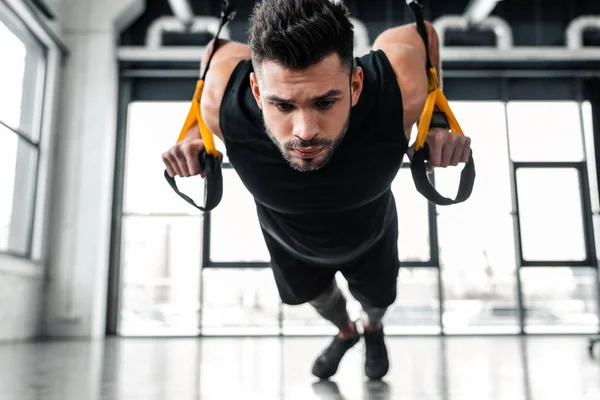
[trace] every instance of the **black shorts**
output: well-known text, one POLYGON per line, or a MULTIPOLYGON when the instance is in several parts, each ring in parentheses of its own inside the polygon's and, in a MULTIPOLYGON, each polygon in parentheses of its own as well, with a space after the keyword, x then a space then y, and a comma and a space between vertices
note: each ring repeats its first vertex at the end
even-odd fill
POLYGON ((324 291, 332 281, 338 271, 342 274, 347 281, 350 292, 360 303, 381 308, 387 307, 395 302, 397 290, 397 280, 399 268, 398 243, 398 231, 397 226, 392 226, 372 248, 357 261, 340 267, 310 265, 300 261, 290 255, 273 239, 268 234, 264 235, 267 247, 271 256, 271 266, 280 297, 283 303, 289 305, 298 305, 311 301, 324 291))

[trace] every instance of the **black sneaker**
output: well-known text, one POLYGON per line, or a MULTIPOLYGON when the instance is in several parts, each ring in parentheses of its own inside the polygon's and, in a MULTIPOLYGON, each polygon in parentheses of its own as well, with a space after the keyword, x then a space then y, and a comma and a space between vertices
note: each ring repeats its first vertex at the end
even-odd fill
POLYGON ((365 368, 365 373, 367 377, 374 380, 378 380, 385 376, 389 370, 389 363, 388 354, 384 338, 383 326, 378 331, 369 331, 365 330, 363 334, 365 342, 366 351, 365 368))
POLYGON ((314 362, 312 370, 313 375, 321 379, 327 379, 334 375, 337 371, 339 364, 345 353, 357 343, 361 337, 357 331, 355 338, 343 339, 337 335, 333 338, 332 342, 328 345, 314 362))

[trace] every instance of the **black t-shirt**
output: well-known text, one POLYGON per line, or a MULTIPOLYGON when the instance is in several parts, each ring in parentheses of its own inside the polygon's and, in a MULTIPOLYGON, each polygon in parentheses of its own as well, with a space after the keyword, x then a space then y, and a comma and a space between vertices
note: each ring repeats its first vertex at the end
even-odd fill
POLYGON ((312 265, 336 266, 349 263, 363 255, 389 231, 397 230, 396 206, 391 190, 391 184, 398 172, 408 145, 408 140, 404 134, 402 98, 392 66, 382 51, 375 51, 355 59, 364 72, 364 85, 359 101, 352 109, 348 131, 328 163, 317 171, 299 172, 291 168, 265 131, 261 112, 252 94, 248 75, 254 70, 250 61, 242 61, 235 68, 227 86, 220 110, 220 123, 229 160, 245 186, 254 197, 263 234, 268 235, 295 259, 312 265))

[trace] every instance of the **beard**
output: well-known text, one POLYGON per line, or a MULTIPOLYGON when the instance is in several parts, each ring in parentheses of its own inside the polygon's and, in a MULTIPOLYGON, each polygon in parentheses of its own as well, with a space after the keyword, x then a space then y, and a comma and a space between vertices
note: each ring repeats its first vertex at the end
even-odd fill
POLYGON ((329 162, 335 151, 345 136, 349 128, 350 116, 350 112, 346 121, 342 129, 335 139, 314 138, 310 140, 304 140, 297 138, 291 140, 283 143, 279 142, 263 121, 265 131, 275 145, 279 150, 283 158, 286 160, 290 167, 299 172, 309 172, 316 171, 322 168, 329 162), (316 158, 303 159, 294 158, 290 152, 293 149, 300 149, 310 147, 324 147, 316 158))

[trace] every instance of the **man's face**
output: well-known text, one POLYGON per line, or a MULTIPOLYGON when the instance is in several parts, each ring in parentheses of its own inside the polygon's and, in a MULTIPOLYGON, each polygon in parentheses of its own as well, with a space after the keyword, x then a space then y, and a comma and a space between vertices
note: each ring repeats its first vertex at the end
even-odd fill
POLYGON ((265 128, 269 136, 278 147, 283 156, 294 169, 304 172, 317 170, 327 163, 348 129, 351 107, 357 103, 362 89, 362 70, 358 67, 350 78, 347 69, 343 67, 337 54, 333 54, 307 69, 301 71, 288 69, 270 61, 265 61, 256 73, 251 75, 251 84, 258 106, 262 109, 265 128))

